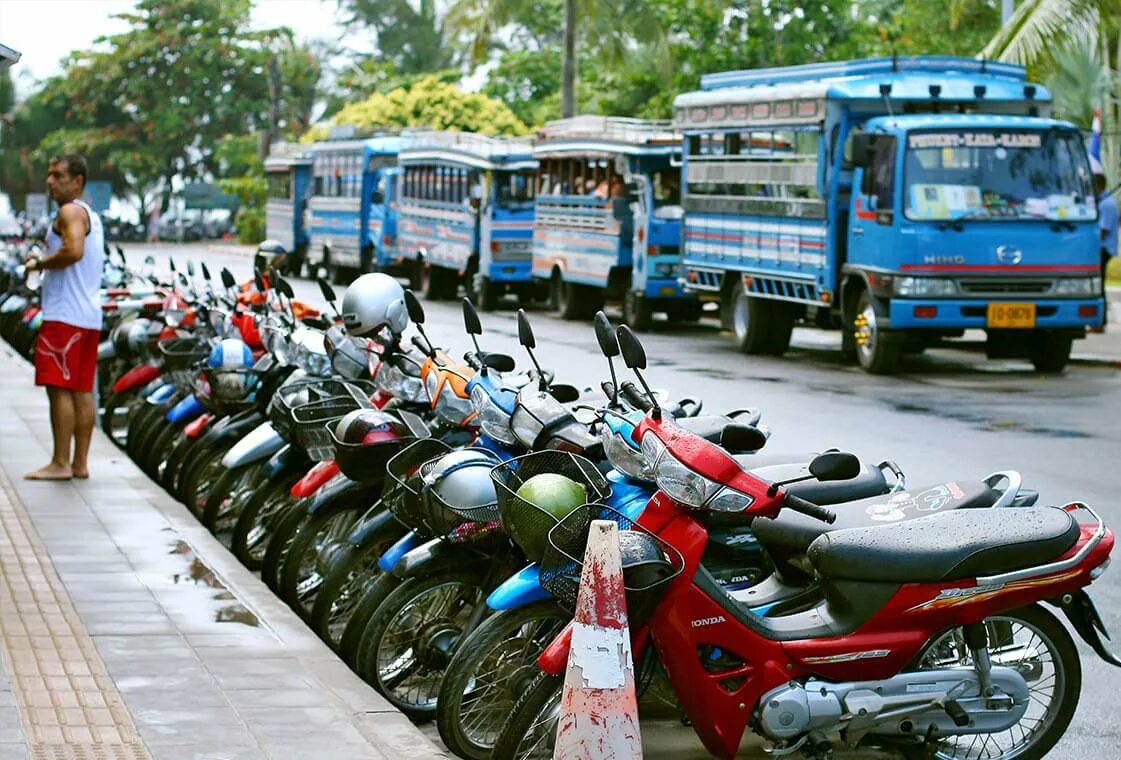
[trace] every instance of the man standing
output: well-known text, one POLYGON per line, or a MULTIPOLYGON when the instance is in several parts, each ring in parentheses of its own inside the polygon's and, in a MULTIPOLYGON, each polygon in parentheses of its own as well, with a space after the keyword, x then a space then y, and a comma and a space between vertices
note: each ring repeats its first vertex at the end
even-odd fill
POLYGON ((60 207, 47 233, 47 255, 30 257, 27 262, 28 271, 45 271, 41 289, 42 325, 35 353, 36 384, 47 388, 53 439, 53 457, 46 466, 24 476, 33 480, 64 480, 88 477, 88 453, 95 417, 93 390, 102 317, 98 295, 102 279, 104 240, 101 219, 87 204, 80 200, 87 180, 87 166, 83 157, 73 154, 64 154, 50 159, 46 183, 50 196, 60 207), (74 442, 73 459, 70 452, 72 438, 74 442))
POLYGON ((1118 226, 1119 222, 1117 202, 1112 195, 1106 192, 1106 179, 1103 173, 1095 173, 1093 180, 1099 215, 1099 224, 1101 243, 1101 268, 1102 290, 1104 305, 1103 322, 1101 328, 1090 328, 1094 332, 1104 332, 1108 320, 1109 308, 1109 300, 1106 282, 1107 272, 1110 260, 1118 254, 1118 226))

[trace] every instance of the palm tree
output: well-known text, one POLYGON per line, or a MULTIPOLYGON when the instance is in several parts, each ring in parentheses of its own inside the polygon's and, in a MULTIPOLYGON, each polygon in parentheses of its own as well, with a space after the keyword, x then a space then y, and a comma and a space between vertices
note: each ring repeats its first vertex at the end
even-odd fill
MULTIPOLYGON (((644 0, 563 0, 564 6, 562 77, 562 116, 573 116, 576 110, 575 93, 578 25, 586 45, 595 49, 606 63, 617 63, 624 60, 638 43, 664 47, 665 31, 655 9, 644 0)), ((505 26, 535 19, 542 5, 534 0, 457 0, 449 10, 445 23, 449 29, 470 35, 471 59, 477 63, 482 62, 505 26)))
POLYGON ((1121 107, 1116 86, 1121 68, 1121 0, 1022 0, 1012 17, 982 51, 981 55, 987 58, 1032 65, 1043 62, 1064 63, 1062 51, 1066 43, 1082 41, 1096 49, 1103 69, 1104 90, 1101 104, 1103 131, 1103 163, 1111 176, 1116 177, 1121 166, 1121 149, 1117 138, 1121 128, 1121 107))

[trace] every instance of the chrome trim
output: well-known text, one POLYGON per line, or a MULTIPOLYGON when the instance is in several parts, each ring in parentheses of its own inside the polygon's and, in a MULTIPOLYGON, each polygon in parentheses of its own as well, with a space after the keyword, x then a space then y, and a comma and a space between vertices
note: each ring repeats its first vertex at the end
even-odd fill
POLYGON ((1101 541, 1105 534, 1104 522, 1096 512, 1083 502, 1073 502, 1070 506, 1076 506, 1089 512, 1097 522, 1097 527, 1091 539, 1073 556, 1068 559, 1047 564, 992 576, 977 576, 976 581, 978 586, 1000 585, 1068 570, 1082 563, 1101 541))
POLYGON ((998 483, 1003 480, 1008 480, 1008 485, 999 498, 992 506, 992 508, 1002 508, 1011 506, 1018 494, 1022 485, 1022 475, 1017 471, 1009 470, 1007 471, 998 471, 986 477, 983 481, 992 488, 995 488, 998 483))

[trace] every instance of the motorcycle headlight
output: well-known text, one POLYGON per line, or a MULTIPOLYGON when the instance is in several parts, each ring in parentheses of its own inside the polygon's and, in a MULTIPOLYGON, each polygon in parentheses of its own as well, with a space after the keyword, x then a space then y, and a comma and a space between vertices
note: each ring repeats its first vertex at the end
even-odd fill
POLYGON ((894 278, 892 282, 895 295, 899 296, 922 297, 928 297, 951 296, 957 293, 956 282, 951 279, 927 277, 914 277, 907 276, 894 278))
POLYGON ((517 440, 510 428, 511 417, 495 403, 482 387, 476 385, 471 392, 471 401, 474 409, 477 413, 480 426, 483 432, 490 437, 502 443, 510 445, 516 444, 517 440))
POLYGON ((471 399, 458 396, 455 392, 451 382, 445 382, 435 405, 435 412, 438 417, 449 424, 458 426, 464 423, 475 411, 471 399))
POLYGON ((657 487, 682 505, 710 511, 739 512, 751 505, 754 501, 753 497, 713 481, 693 471, 674 457, 654 433, 647 433, 642 440, 642 454, 648 466, 652 467, 657 487))
POLYGON ((306 358, 306 367, 309 373, 318 376, 328 376, 332 374, 332 369, 330 359, 327 355, 308 351, 306 358))
POLYGON ((637 450, 628 444, 618 432, 612 430, 605 422, 599 429, 599 438, 604 448, 605 455, 614 468, 635 479, 651 482, 654 478, 652 469, 648 465, 641 451, 637 450))
POLYGON ((429 399, 425 385, 419 377, 408 374, 398 367, 388 362, 383 362, 378 371, 375 380, 378 387, 385 392, 397 399, 410 403, 427 403, 429 399))
POLYGON ((273 332, 269 334, 268 345, 268 350, 276 359, 281 365, 287 365, 291 362, 292 356, 292 351, 287 336, 279 332, 273 332))
POLYGON ((510 427, 518 442, 527 447, 532 447, 544 426, 528 411, 519 404, 515 409, 510 422, 510 427))
POLYGON ((1084 296, 1099 295, 1101 292, 1101 283, 1099 277, 1090 277, 1088 278, 1069 278, 1056 280, 1054 286, 1054 294, 1064 296, 1084 296))
POLYGON ((424 380, 424 385, 428 398, 432 404, 438 400, 439 384, 439 377, 436 371, 430 369, 424 380))

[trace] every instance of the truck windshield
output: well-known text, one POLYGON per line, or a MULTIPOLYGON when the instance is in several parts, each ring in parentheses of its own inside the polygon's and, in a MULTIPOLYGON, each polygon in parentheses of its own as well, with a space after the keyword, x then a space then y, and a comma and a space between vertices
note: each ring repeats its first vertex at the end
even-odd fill
POLYGON ((494 174, 497 193, 497 204, 499 208, 514 210, 532 208, 534 203, 534 172, 498 172, 494 174))
POLYGON ((912 220, 946 221, 960 219, 991 221, 1023 219, 1086 220, 1097 218, 1089 166, 1080 136, 1072 132, 1032 130, 997 130, 947 130, 910 133, 907 137, 904 175, 905 189, 905 216, 912 220))

